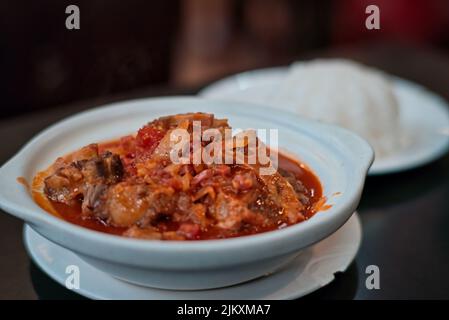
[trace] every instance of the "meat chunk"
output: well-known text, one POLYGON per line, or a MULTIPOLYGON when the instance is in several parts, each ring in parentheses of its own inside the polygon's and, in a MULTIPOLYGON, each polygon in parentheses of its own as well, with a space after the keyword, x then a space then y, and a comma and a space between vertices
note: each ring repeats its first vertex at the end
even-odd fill
POLYGON ((87 185, 85 189, 84 196, 82 204, 82 213, 85 215, 89 215, 97 211, 99 218, 103 219, 107 218, 107 215, 102 214, 101 210, 97 210, 102 206, 103 197, 107 189, 107 185, 103 184, 95 184, 91 185, 87 185))
POLYGON ((310 205, 310 199, 307 194, 307 190, 303 183, 295 177, 296 176, 292 173, 282 169, 283 168, 279 168, 279 172, 288 182, 293 188, 295 192, 297 197, 304 206, 310 205))
POLYGON ((173 196, 174 190, 168 187, 159 187, 151 186, 145 183, 132 181, 124 181, 111 186, 100 197, 99 201, 100 205, 95 206, 94 215, 106 220, 112 225, 120 227, 129 227, 136 224, 142 227, 150 226, 161 215, 172 215, 176 210, 177 198, 173 196))
POLYGON ((201 121, 202 128, 221 127, 228 127, 227 119, 216 119, 213 114, 197 112, 198 113, 191 113, 179 114, 174 116, 170 116, 162 117, 156 120, 162 122, 165 128, 170 129, 174 128, 178 126, 182 123, 186 121, 190 122, 197 121, 201 121))
POLYGON ((49 198, 53 201, 64 203, 69 205, 82 194, 83 176, 80 169, 74 162, 65 166, 58 168, 55 173, 46 178, 44 182, 44 191, 49 198))
POLYGON ((260 178, 264 183, 266 187, 267 191, 267 200, 281 209, 277 212, 281 215, 286 217, 289 223, 293 224, 302 221, 306 219, 302 213, 304 206, 299 200, 293 188, 290 183, 277 172, 271 175, 261 175, 260 178))
POLYGON ((253 172, 248 172, 244 173, 239 173, 234 176, 232 180, 232 185, 237 192, 251 190, 255 184, 255 176, 253 172))
POLYGON ((77 161, 76 164, 80 169, 82 173, 86 183, 91 184, 105 183, 103 184, 113 184, 117 182, 122 178, 123 174, 123 166, 119 155, 108 152, 104 152, 101 156, 92 158, 88 160, 77 161))
POLYGON ((93 143, 95 144, 90 144, 81 148, 81 149, 73 153, 66 158, 67 163, 68 162, 75 162, 83 160, 90 159, 98 157, 99 153, 98 144, 93 143))
POLYGON ((135 184, 127 182, 121 182, 109 188, 107 192, 104 196, 102 204, 94 214, 101 216, 102 218, 107 217, 108 222, 115 226, 128 227, 138 222, 144 215, 149 213, 150 205, 148 197, 148 188, 142 184, 135 184))
POLYGON ((93 145, 89 145, 67 159, 72 160, 72 162, 62 161, 58 162, 55 172, 49 176, 44 181, 44 191, 51 200, 63 203, 70 205, 76 200, 83 198, 83 210, 90 211, 95 207, 95 203, 108 185, 114 184, 121 180, 124 172, 122 163, 119 156, 108 152, 98 155, 98 148, 93 145))
POLYGON ((243 224, 264 225, 264 219, 263 215, 256 213, 248 208, 248 204, 243 199, 239 199, 233 196, 223 193, 219 193, 213 205, 209 208, 214 217, 217 221, 217 227, 228 230, 237 231, 241 228, 243 224))

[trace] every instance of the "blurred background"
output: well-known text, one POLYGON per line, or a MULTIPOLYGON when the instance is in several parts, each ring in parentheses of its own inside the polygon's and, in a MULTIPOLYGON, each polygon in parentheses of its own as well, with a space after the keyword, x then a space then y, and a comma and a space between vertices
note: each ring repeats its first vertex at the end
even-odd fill
MULTIPOLYGON (((201 88, 222 77, 246 70, 288 64, 297 60, 331 57, 350 58, 426 86, 449 101, 449 0, 159 0, 69 0, 1 0, 0 5, 0 134, 4 141, 0 148, 0 163, 6 161, 27 141, 46 126, 81 110, 113 101, 149 96, 177 94, 196 94, 201 88), (380 30, 366 30, 366 6, 375 4, 380 8, 380 30), (66 30, 66 6, 73 4, 80 8, 80 30, 66 30)), ((448 298, 449 288, 449 214, 449 159, 448 154, 440 160, 416 170, 368 179, 359 209, 364 231, 362 246, 355 263, 331 285, 320 290, 318 297, 369 299, 416 298, 448 298), (382 290, 365 290, 365 267, 374 263, 382 268, 382 290)), ((22 221, 0 213, 0 299, 50 297, 62 299, 69 294, 30 262, 22 243, 22 221), (50 289, 56 285, 60 289, 57 293, 50 289)))
POLYGON ((256 68, 288 64, 296 60, 325 56, 349 57, 421 83, 432 84, 433 89, 448 99, 449 71, 446 77, 423 79, 421 68, 449 68, 449 0, 324 0, 320 1, 294 0, 175 0, 159 1, 137 0, 120 1, 80 0, 72 1, 52 0, 29 1, 19 0, 2 0, 0 4, 0 91, 2 99, 0 113, 3 118, 44 108, 54 108, 89 99, 138 92, 137 96, 145 94, 149 88, 164 88, 194 92, 212 81, 233 73, 256 68), (365 7, 374 3, 380 7, 381 30, 366 30, 365 25, 365 7), (67 15, 64 10, 70 3, 80 7, 81 30, 68 30, 64 27, 67 15))

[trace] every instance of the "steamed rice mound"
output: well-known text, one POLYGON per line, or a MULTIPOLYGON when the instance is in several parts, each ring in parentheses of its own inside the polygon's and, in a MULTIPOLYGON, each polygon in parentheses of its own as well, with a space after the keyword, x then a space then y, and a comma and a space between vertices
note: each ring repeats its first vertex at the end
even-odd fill
POLYGON ((316 60, 306 63, 297 63, 292 66, 289 73, 279 86, 279 90, 272 98, 274 103, 297 113, 302 116, 313 119, 342 126, 360 135, 370 143, 375 151, 377 158, 391 154, 400 147, 398 131, 399 127, 399 110, 398 103, 391 86, 389 79, 382 73, 376 70, 348 60, 333 59, 335 60, 316 60))

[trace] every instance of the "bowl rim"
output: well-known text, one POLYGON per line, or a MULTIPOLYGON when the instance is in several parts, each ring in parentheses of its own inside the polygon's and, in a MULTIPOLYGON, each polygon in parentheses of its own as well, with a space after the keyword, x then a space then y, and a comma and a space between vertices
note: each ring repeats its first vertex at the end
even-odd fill
MULTIPOLYGON (((188 241, 181 241, 171 240, 167 241, 136 239, 113 235, 92 230, 76 225, 55 216, 42 209, 38 210, 10 200, 5 196, 0 187, 0 206, 3 210, 24 220, 32 225, 46 224, 62 232, 105 246, 112 246, 118 249, 131 249, 165 253, 174 253, 185 251, 200 253, 218 249, 225 250, 231 250, 247 248, 264 243, 276 241, 293 236, 307 229, 314 229, 319 228, 326 223, 330 223, 339 213, 350 211, 344 221, 350 217, 356 206, 362 190, 367 172, 374 159, 374 152, 367 142, 355 134, 343 128, 311 120, 301 118, 291 113, 283 111, 278 118, 270 120, 290 126, 294 128, 302 125, 306 127, 315 127, 317 131, 328 131, 329 135, 347 138, 359 148, 355 153, 363 156, 354 170, 355 182, 344 194, 349 199, 337 207, 330 208, 324 218, 318 219, 313 218, 304 222, 293 225, 283 229, 270 231, 251 235, 232 238, 188 241)), ((127 100, 117 102, 89 109, 65 118, 48 127, 36 135, 27 143, 9 160, 0 169, 0 181, 7 177, 12 178, 8 172, 11 168, 24 166, 31 160, 26 157, 39 145, 43 145, 47 137, 58 132, 71 122, 79 121, 87 117, 100 115, 105 112, 116 110, 122 105, 131 102, 172 103, 180 103, 184 101, 213 104, 222 103, 231 103, 228 101, 212 100, 191 96, 172 96, 168 97, 157 97, 127 100)), ((256 105, 258 109, 263 113, 269 114, 278 111, 274 108, 256 105)), ((232 102, 232 104, 240 106, 243 111, 246 106, 255 106, 250 103, 232 102)))

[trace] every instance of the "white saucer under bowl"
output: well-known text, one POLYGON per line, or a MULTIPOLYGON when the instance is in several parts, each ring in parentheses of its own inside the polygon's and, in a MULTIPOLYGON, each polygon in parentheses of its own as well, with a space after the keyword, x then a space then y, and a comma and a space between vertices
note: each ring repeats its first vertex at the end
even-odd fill
MULTIPOLYGON (((394 91, 399 103, 401 130, 399 131, 401 135, 400 139, 404 141, 404 147, 389 155, 381 158, 376 158, 368 173, 370 175, 378 175, 398 172, 418 167, 437 159, 446 153, 449 149, 449 106, 443 98, 415 83, 398 77, 391 76, 394 91)), ((270 105, 270 97, 276 93, 280 84, 289 71, 289 67, 276 67, 245 72, 228 77, 213 83, 200 91, 199 95, 211 99, 244 102, 250 102, 254 104, 268 105, 280 109, 279 105, 270 105)))
POLYGON ((74 253, 48 240, 37 233, 27 224, 24 228, 24 240, 27 251, 37 265, 58 283, 65 285, 67 279, 72 271, 66 273, 67 267, 73 265, 79 267, 79 289, 74 289, 76 293, 92 299, 146 299, 150 300, 203 299, 294 299, 308 294, 330 283, 334 278, 334 273, 345 271, 354 259, 361 243, 362 231, 359 216, 355 212, 350 219, 337 231, 327 238, 301 252, 292 262, 274 274, 238 285, 218 289, 189 291, 183 291, 156 289, 134 285, 117 279, 91 266, 81 259, 74 253))

